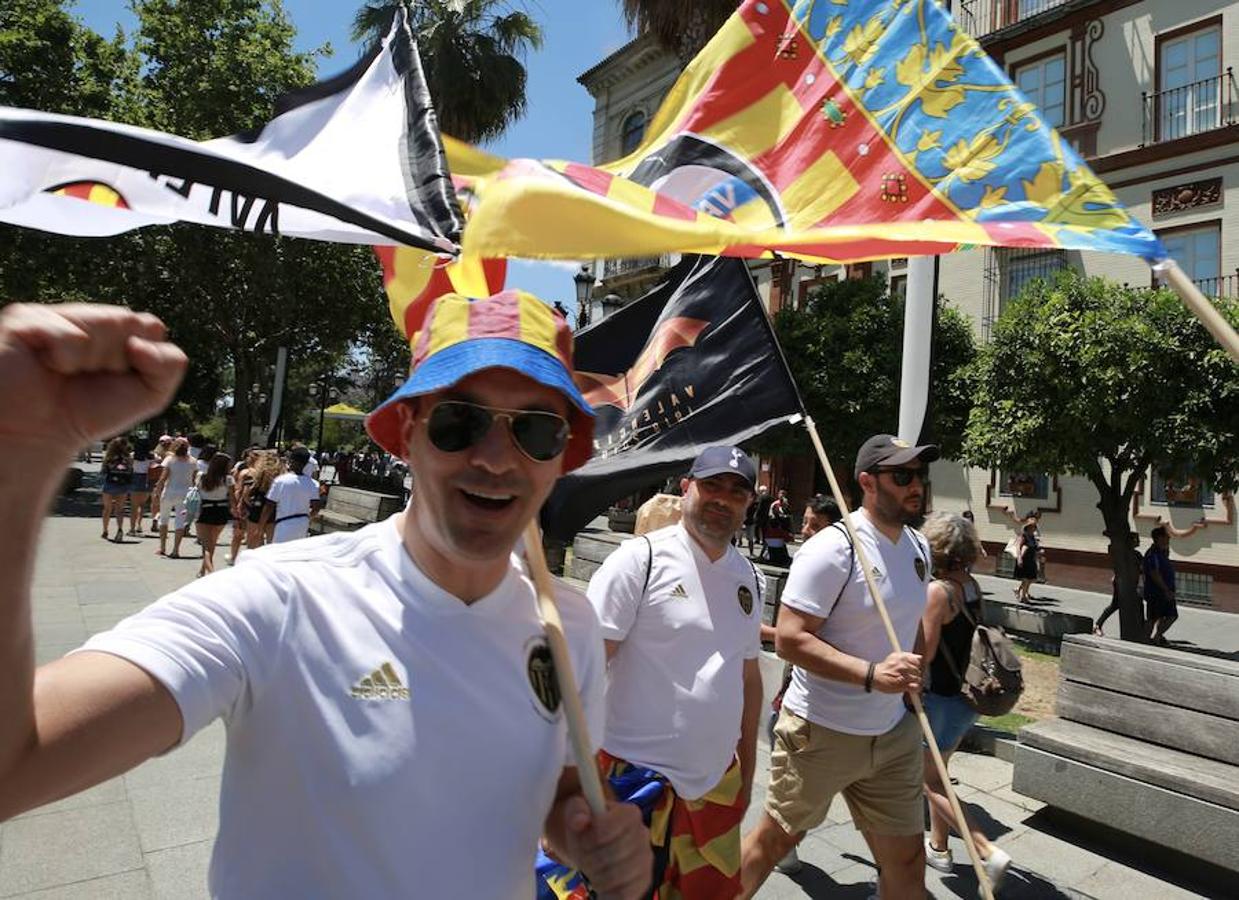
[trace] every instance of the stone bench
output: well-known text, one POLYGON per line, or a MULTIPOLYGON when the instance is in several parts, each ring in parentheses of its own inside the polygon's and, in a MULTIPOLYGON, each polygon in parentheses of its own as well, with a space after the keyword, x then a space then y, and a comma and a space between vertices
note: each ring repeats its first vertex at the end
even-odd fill
POLYGON ((336 531, 353 531, 371 523, 384 520, 403 508, 402 497, 337 484, 329 486, 325 505, 317 517, 311 518, 310 531, 318 534, 336 531))
POLYGON ((1013 789, 1076 815, 1156 843, 1239 874, 1239 678, 1239 663, 1180 651, 1091 636, 1073 635, 1063 638, 1057 716, 1022 728, 1014 756, 1013 789))
MULTIPOLYGON (((573 562, 570 570, 564 574, 585 584, 603 562, 623 541, 636 539, 631 534, 619 533, 601 529, 589 528, 579 533, 573 541, 573 562)), ((788 569, 755 562, 758 569, 762 571, 766 579, 766 589, 764 599, 763 621, 772 624, 786 579, 788 569)))
POLYGON ((1091 634, 1095 621, 1087 616, 1002 600, 987 595, 984 610, 985 624, 1000 626, 1007 632, 1038 649, 1057 654, 1062 640, 1069 634, 1091 634))

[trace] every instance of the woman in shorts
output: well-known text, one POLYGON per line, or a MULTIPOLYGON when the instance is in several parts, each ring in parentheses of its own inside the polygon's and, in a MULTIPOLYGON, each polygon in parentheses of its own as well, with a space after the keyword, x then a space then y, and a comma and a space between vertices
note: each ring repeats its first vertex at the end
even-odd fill
POLYGON ((199 477, 200 509, 196 520, 198 537, 204 549, 198 577, 214 572, 214 554, 222 531, 232 517, 232 479, 230 472, 232 461, 228 454, 217 452, 211 457, 204 474, 199 477))
POLYGON ((105 450, 102 465, 102 539, 109 539, 109 519, 114 517, 116 521, 116 534, 113 540, 118 543, 123 539, 124 527, 124 509, 125 501, 131 490, 133 479, 133 460, 128 441, 123 437, 116 437, 109 442, 105 450))
POLYGON ((247 548, 254 549, 272 541, 274 526, 273 520, 262 525, 262 514, 266 500, 266 494, 275 478, 282 472, 278 454, 273 450, 256 451, 254 465, 246 472, 242 495, 242 505, 246 508, 247 522, 247 548))
POLYGON ((142 529, 142 521, 144 517, 144 508, 150 495, 149 480, 149 472, 151 461, 150 442, 148 438, 141 437, 134 440, 133 463, 133 478, 130 494, 130 525, 127 533, 131 536, 140 536, 142 529))
POLYGON ((147 482, 150 493, 151 516, 152 520, 150 529, 152 533, 158 533, 158 518, 160 510, 160 484, 162 479, 163 461, 170 454, 173 439, 167 434, 161 436, 152 453, 147 476, 147 482))
MULTIPOLYGON (((921 621, 924 638, 924 661, 930 675, 922 700, 936 744, 946 764, 979 715, 963 697, 961 676, 968 666, 976 623, 982 620, 983 602, 979 586, 969 571, 979 554, 980 543, 973 523, 959 515, 936 513, 929 516, 921 529, 932 550, 934 579, 929 586, 927 604, 921 621)), ((926 840, 926 864, 946 874, 952 871, 954 863, 947 841, 954 818, 953 811, 930 752, 926 747, 924 764, 925 792, 930 811, 931 831, 926 840)), ((1009 855, 988 840, 985 834, 967 818, 969 830, 992 886, 996 888, 1012 861, 1009 855)))

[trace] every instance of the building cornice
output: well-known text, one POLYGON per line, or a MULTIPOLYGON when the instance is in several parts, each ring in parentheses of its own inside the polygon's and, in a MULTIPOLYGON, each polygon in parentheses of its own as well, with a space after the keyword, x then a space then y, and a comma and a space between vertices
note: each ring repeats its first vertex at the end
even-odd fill
POLYGON ((627 80, 640 71, 656 63, 663 62, 674 57, 671 53, 658 45, 650 33, 640 35, 577 77, 577 81, 594 97, 601 91, 627 80))

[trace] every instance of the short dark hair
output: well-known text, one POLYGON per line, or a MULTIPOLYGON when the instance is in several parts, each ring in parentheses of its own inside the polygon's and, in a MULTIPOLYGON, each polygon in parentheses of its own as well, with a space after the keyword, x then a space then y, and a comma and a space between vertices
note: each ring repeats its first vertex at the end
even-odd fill
POLYGON ((1169 532, 1167 528, 1160 525, 1151 530, 1151 539, 1156 540, 1162 537, 1169 538, 1169 532))
POLYGON ((833 497, 822 494, 816 494, 807 501, 807 506, 815 515, 824 516, 832 523, 842 520, 842 512, 833 497))

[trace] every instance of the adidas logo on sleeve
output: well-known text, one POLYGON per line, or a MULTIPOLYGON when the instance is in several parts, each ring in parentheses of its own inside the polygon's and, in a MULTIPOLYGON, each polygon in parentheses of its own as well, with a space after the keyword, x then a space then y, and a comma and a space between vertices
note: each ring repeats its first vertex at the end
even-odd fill
POLYGON ((410 691, 402 683, 391 662, 384 662, 380 667, 361 679, 351 690, 351 696, 355 699, 410 700, 410 691))

